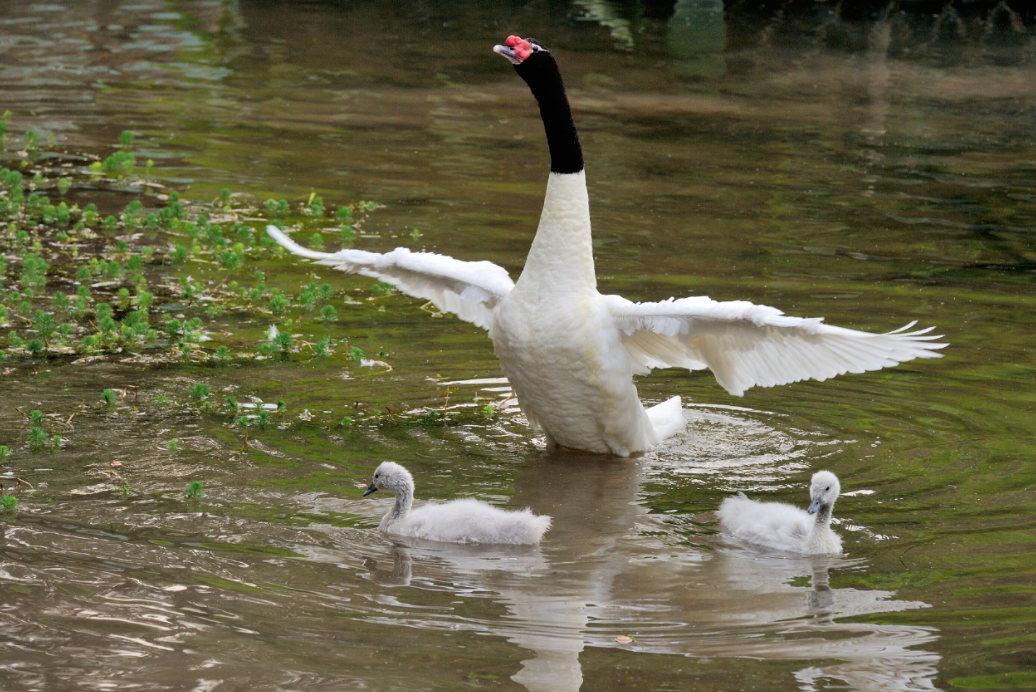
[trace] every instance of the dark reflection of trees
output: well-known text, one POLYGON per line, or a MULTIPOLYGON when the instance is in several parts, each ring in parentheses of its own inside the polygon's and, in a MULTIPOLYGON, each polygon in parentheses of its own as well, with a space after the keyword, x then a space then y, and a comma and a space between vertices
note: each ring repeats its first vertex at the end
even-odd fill
POLYGON ((1018 50, 1019 47, 1036 47, 1036 4, 1022 0, 979 0, 965 4, 939 0, 866 0, 820 3, 809 0, 726 0, 724 9, 731 49, 737 50, 762 45, 809 50, 818 47, 855 52, 867 51, 873 22, 888 22, 891 28, 890 56, 920 58, 926 57, 955 62, 983 57, 999 64, 1033 59, 1033 50, 1018 50))

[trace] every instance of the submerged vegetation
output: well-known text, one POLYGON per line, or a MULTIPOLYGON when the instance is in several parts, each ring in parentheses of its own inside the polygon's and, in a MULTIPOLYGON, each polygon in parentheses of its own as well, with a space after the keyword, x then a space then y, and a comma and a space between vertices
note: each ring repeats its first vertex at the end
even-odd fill
MULTIPOLYGON (((0 362, 4 367, 40 369, 59 361, 76 363, 99 359, 221 367, 276 360, 306 363, 315 359, 337 359, 343 366, 390 372, 388 362, 369 359, 361 347, 337 339, 334 326, 343 307, 372 304, 381 312, 395 291, 389 283, 372 282, 364 304, 340 293, 329 283, 310 280, 290 292, 267 279, 268 263, 285 253, 263 230, 268 223, 294 228, 318 248, 333 242, 352 246, 369 215, 383 206, 366 200, 330 206, 315 193, 293 203, 284 199, 263 201, 223 189, 215 200, 191 201, 155 182, 154 161, 138 166, 135 133, 126 130, 111 154, 86 163, 29 133, 23 150, 0 160, 0 362), (247 323, 269 323, 261 337, 237 327, 247 323)), ((340 431, 359 425, 445 426, 448 420, 436 408, 367 408, 358 402, 346 411, 304 412, 289 418, 286 403, 238 402, 234 396, 219 396, 208 382, 196 381, 180 394, 156 393, 149 401, 160 409, 174 408, 220 419, 248 437, 248 429, 312 425, 340 431)), ((4 440, 34 451, 56 450, 70 441, 48 428, 40 411, 32 411, 19 440, 4 440)), ((115 417, 125 405, 128 390, 109 387, 102 390, 92 409, 115 417)), ((485 422, 481 404, 455 405, 449 422, 485 422)), ((400 236, 417 242, 422 236, 415 228, 400 236)), ((166 444, 171 453, 180 449, 175 438, 166 444)), ((6 132, 11 116, 6 112, 0 120, 6 132)), ((11 451, 0 446, 0 461, 11 451)), ((137 407, 137 390, 133 387, 132 404, 137 407)), ((379 347, 376 358, 389 356, 379 347)))
MULTIPOLYGON (((0 282, 0 325, 5 331, 0 360, 133 353, 226 365, 234 359, 329 355, 331 337, 299 338, 284 330, 251 349, 241 349, 240 342, 218 343, 225 330, 214 330, 209 322, 231 311, 269 317, 275 322, 291 319, 296 324, 337 321, 332 285, 310 282, 293 295, 266 283, 266 274, 254 265, 283 252, 263 231, 265 224, 327 225, 323 200, 315 195, 295 206, 286 200, 246 203, 226 189, 210 203, 193 203, 174 192, 155 194, 150 160, 143 181, 133 153, 135 135, 127 130, 119 139, 118 151, 69 175, 57 151, 44 160, 35 139, 26 157, 7 162, 0 172, 0 282), (109 195, 95 203, 68 201, 79 185, 101 185, 132 199, 120 208, 111 208, 109 195), (54 205, 53 192, 63 199, 54 205)), ((335 223, 344 221, 352 236, 377 204, 365 201, 340 206, 333 215, 335 223)), ((391 287, 375 283, 372 296, 390 295, 391 287)))

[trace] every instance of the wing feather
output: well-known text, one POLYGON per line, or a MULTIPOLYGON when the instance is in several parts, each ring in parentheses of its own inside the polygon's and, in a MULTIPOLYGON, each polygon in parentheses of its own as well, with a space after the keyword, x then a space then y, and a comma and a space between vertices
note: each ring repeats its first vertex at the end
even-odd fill
POLYGON ((629 353, 645 372, 661 367, 709 368, 728 393, 739 396, 752 386, 769 387, 807 379, 824 380, 847 372, 858 373, 890 367, 915 358, 942 357, 937 351, 948 344, 934 342, 943 337, 930 334, 933 327, 908 332, 916 322, 884 334, 873 334, 824 324, 821 318, 788 317, 775 308, 740 301, 718 302, 705 297, 695 297, 651 303, 633 303, 619 296, 604 296, 629 353))
POLYGON ((349 249, 344 249, 334 253, 317 252, 300 246, 279 229, 272 225, 267 227, 267 233, 282 246, 294 254, 314 260, 319 264, 378 279, 391 284, 403 293, 432 302, 441 312, 452 312, 462 319, 485 329, 491 329, 494 310, 497 304, 515 285, 504 268, 487 261, 467 262, 434 253, 411 252, 408 248, 399 247, 385 254, 349 249))

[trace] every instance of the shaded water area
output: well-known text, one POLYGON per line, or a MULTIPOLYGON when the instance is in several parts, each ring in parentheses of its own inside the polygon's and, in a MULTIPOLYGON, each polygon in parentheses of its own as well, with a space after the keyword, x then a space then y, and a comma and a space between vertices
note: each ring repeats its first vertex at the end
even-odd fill
MULTIPOLYGON (((71 172, 88 165, 70 154, 107 156, 120 131, 136 131, 137 160, 153 159, 152 180, 206 204, 227 187, 238 199, 377 203, 352 246, 381 252, 401 245, 502 265, 517 279, 538 218, 549 163, 541 123, 526 87, 490 47, 515 32, 551 46, 565 75, 585 152, 600 290, 640 301, 695 295, 750 300, 859 330, 887 331, 913 320, 947 335, 945 357, 867 374, 727 395, 707 372, 657 371, 638 382, 645 402, 681 395, 690 422, 686 433, 632 460, 549 453, 513 405, 485 332, 402 296, 371 296, 371 282, 263 251, 246 263, 288 294, 312 280, 332 284, 337 319, 319 322, 303 311, 204 313, 202 304, 167 300, 161 311, 204 322, 234 353, 254 351, 271 324, 341 344, 331 356, 234 357, 229 364, 124 351, 90 357, 13 355, 0 365, 0 442, 13 450, 0 464, 20 503, 0 516, 0 680, 8 689, 195 689, 822 690, 1016 689, 1036 687, 1036 370, 1032 350, 1036 313, 1036 21, 1004 3, 967 14, 959 8, 844 16, 834 6, 791 12, 736 10, 711 0, 682 0, 672 7, 631 3, 314 3, 97 0, 83 3, 0 2, 0 110, 12 110, 10 153, 29 128, 53 137, 71 172), (391 499, 360 496, 376 464, 388 458, 413 471, 419 500, 474 497, 555 517, 541 547, 524 550, 388 542, 374 530, 391 499), (846 555, 811 559, 770 555, 723 539, 712 512, 734 492, 805 506, 809 475, 824 467, 840 475, 844 493, 834 510, 846 555), (213 398, 286 403, 261 429, 201 410, 187 392, 197 382, 210 386, 213 398), (32 448, 19 410, 41 409, 63 448, 32 448), (114 406, 99 403, 104 388, 125 390, 114 406), (202 480, 204 497, 184 498, 184 485, 202 480), (354 345, 380 364, 351 359, 354 345)), ((134 199, 161 206, 142 186, 81 184, 69 194, 110 214, 134 199)), ((174 285, 180 273, 213 287, 228 273, 201 261, 151 267, 151 285, 174 285)), ((337 224, 327 220, 326 243, 338 247, 337 224)))

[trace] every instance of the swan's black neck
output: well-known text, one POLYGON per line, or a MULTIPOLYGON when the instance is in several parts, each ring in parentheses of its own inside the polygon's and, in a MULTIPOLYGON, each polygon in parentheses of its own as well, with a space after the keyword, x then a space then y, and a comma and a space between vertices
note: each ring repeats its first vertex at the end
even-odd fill
POLYGON ((526 60, 515 66, 516 71, 529 86, 539 105, 551 156, 551 171, 555 173, 577 173, 583 170, 584 164, 581 147, 559 68, 550 53, 546 51, 534 51, 526 60))

